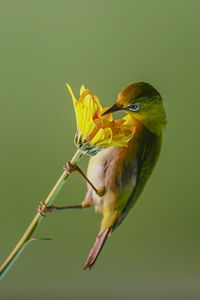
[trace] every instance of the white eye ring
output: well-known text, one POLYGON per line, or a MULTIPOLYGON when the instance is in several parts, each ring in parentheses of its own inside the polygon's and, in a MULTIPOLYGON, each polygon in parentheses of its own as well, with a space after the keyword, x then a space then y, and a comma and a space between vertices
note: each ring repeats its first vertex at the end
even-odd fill
POLYGON ((134 111, 138 111, 140 107, 139 103, 134 103, 132 104, 127 107, 128 109, 128 110, 132 111, 136 112, 134 111))

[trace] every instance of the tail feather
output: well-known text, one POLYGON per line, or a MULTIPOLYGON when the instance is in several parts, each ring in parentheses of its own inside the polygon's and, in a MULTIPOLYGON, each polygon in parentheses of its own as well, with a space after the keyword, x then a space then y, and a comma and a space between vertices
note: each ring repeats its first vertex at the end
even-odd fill
POLYGON ((102 233, 101 230, 97 237, 93 247, 90 252, 87 259, 85 264, 84 267, 84 271, 87 268, 91 269, 94 265, 98 256, 100 253, 107 238, 111 230, 111 228, 106 228, 102 233))

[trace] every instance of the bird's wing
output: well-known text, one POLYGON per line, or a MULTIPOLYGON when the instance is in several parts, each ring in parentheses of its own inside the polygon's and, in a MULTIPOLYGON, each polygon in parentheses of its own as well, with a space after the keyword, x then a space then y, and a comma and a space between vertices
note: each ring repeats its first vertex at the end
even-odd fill
POLYGON ((137 169, 136 182, 132 189, 132 190, 128 198, 125 206, 114 227, 120 224, 129 211, 136 202, 142 191, 145 185, 153 170, 157 160, 159 156, 162 140, 162 136, 157 136, 150 133, 145 138, 145 142, 139 152, 139 155, 137 155, 137 169))

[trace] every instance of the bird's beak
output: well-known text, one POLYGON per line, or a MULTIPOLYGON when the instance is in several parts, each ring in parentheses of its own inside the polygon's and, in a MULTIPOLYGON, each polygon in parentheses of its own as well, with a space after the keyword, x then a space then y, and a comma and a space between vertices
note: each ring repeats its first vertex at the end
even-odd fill
POLYGON ((102 114, 102 116, 106 115, 107 114, 116 112, 122 110, 122 108, 118 107, 115 103, 114 105, 102 114))

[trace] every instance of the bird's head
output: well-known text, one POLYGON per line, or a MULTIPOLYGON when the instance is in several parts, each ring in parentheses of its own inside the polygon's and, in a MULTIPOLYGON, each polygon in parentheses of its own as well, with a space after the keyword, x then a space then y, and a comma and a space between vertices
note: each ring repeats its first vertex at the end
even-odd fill
POLYGON ((149 84, 144 82, 138 82, 130 85, 126 87, 120 92, 116 101, 114 105, 103 114, 113 113, 119 111, 123 111, 133 117, 137 119, 152 132, 157 135, 160 135, 162 131, 166 124, 166 117, 161 96, 158 91, 149 84))

